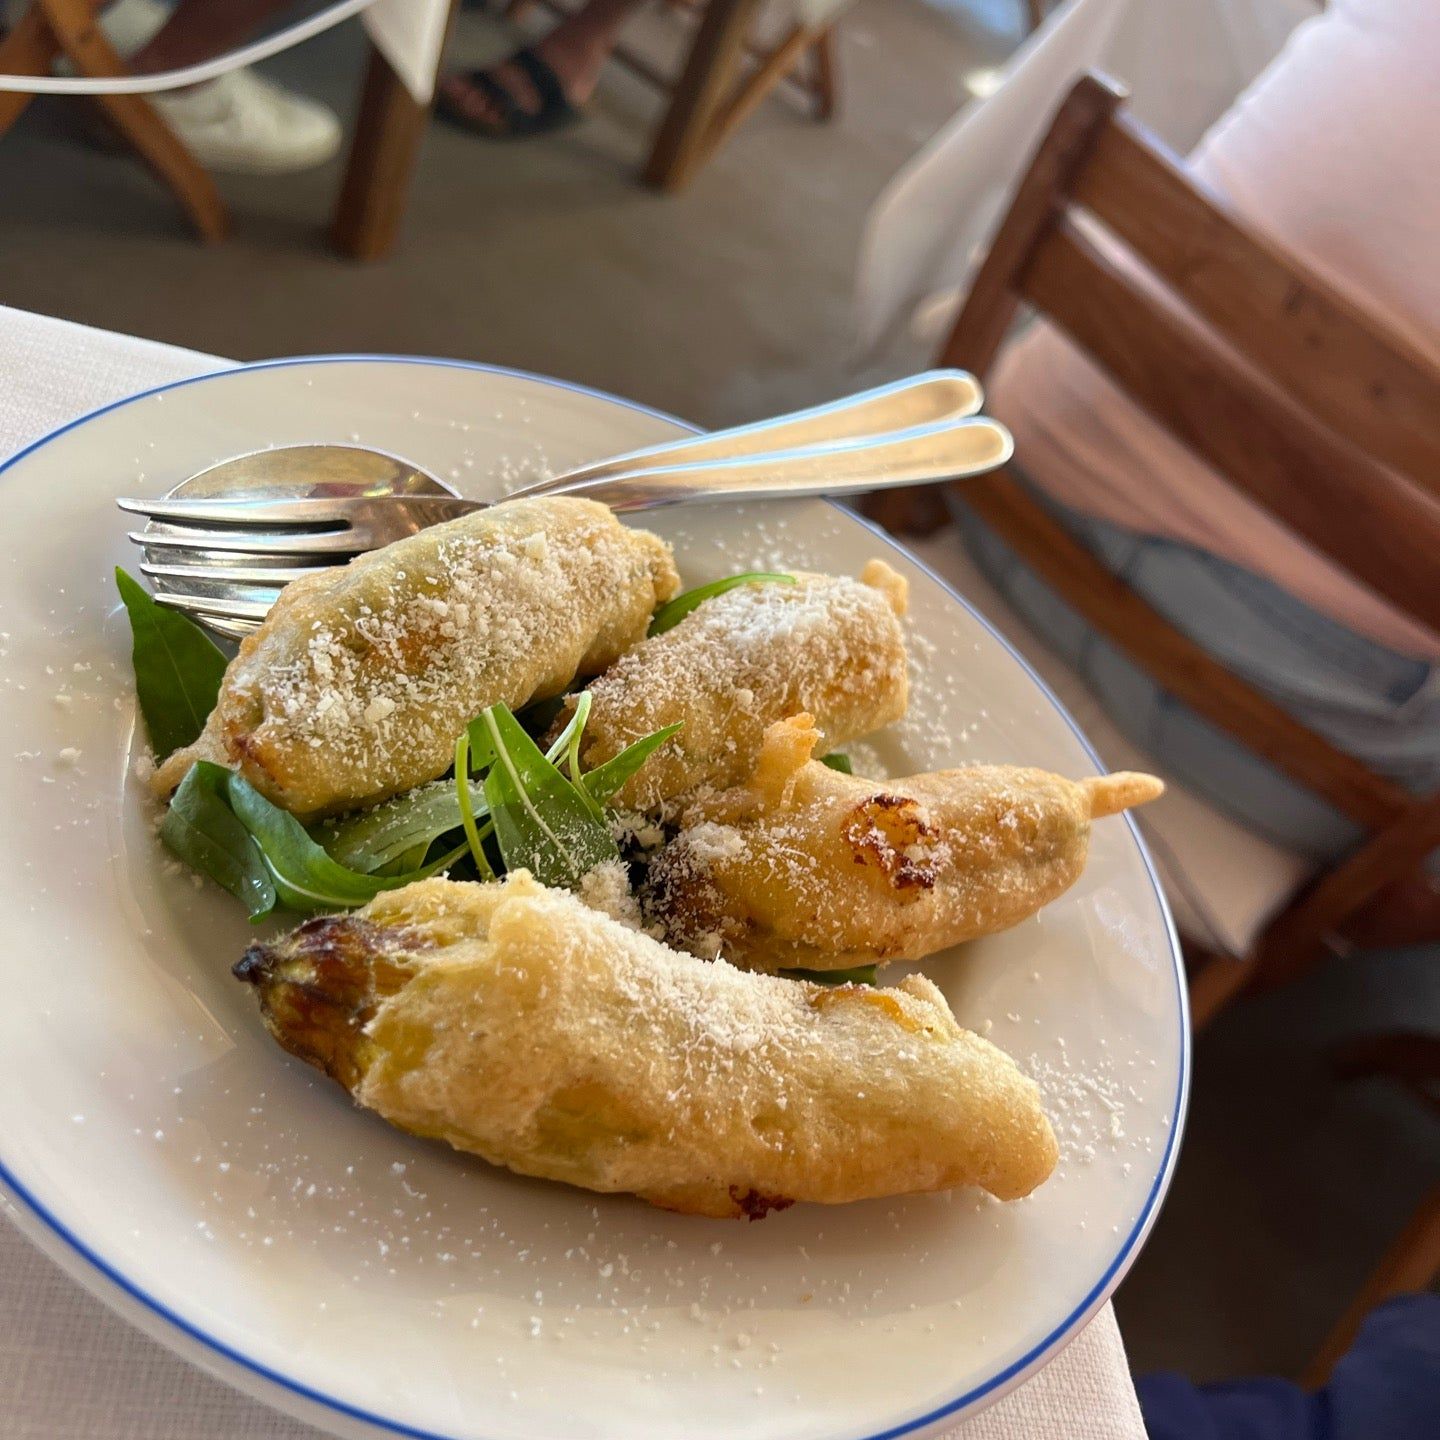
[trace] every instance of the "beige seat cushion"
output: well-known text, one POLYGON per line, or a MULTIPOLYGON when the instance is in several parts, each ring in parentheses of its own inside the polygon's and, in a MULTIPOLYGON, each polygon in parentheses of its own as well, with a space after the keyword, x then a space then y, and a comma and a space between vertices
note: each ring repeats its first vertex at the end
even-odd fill
POLYGON ((1163 768, 1117 730, 1078 675, 1032 634, 977 568, 953 530, 947 529, 910 546, 916 555, 976 608, 1028 662, 1059 699, 1109 769, 1139 769, 1165 777, 1167 795, 1137 814, 1181 933, 1210 948, 1237 956, 1245 956, 1265 922, 1311 872, 1309 862, 1255 835, 1167 776, 1163 768))

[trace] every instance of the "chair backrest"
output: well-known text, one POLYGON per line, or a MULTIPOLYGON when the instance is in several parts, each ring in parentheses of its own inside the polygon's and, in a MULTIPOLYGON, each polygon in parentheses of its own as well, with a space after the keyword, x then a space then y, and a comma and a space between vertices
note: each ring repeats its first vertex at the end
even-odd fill
MULTIPOLYGON (((1070 93, 1036 155, 938 360, 985 376, 1021 304, 1030 305, 1066 333, 1136 402, 1223 477, 1396 607, 1440 630, 1440 370, 1240 220, 1119 110, 1123 95, 1107 81, 1089 74, 1070 93)), ((1224 667, 1118 580, 1012 478, 1002 475, 964 482, 963 497, 1065 598, 1176 696, 1354 819, 1371 837, 1271 921, 1259 953, 1301 955, 1387 881, 1409 873, 1440 840, 1440 795, 1418 797, 1329 743, 1224 667)))
POLYGON ((990 364, 1019 303, 1028 303, 1069 336, 1138 404, 1226 479, 1368 587, 1432 628, 1440 631, 1440 370, 1231 214, 1119 109, 1120 93, 1089 75, 1072 91, 1036 156, 944 352, 946 362, 981 372, 990 364), (1116 264, 1114 244, 1096 241, 1101 235, 1123 246, 1133 263, 1116 264))

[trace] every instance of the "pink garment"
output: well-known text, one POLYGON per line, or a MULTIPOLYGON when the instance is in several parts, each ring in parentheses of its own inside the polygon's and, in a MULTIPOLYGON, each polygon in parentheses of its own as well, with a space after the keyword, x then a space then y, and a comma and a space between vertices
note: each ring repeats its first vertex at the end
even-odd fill
MULTIPOLYGON (((1226 196, 1237 213, 1440 366, 1440 0, 1333 0, 1327 12, 1297 29, 1282 54, 1203 140, 1190 161, 1197 176, 1226 196)), ((1018 461, 1025 474, 1062 503, 1129 529, 1186 542, 1265 576, 1316 609, 1401 653, 1440 661, 1440 636, 1389 605, 1244 497, 1132 404, 1072 345, 1047 324, 1036 324, 1005 353, 991 381, 989 408, 1015 431, 1018 461)))

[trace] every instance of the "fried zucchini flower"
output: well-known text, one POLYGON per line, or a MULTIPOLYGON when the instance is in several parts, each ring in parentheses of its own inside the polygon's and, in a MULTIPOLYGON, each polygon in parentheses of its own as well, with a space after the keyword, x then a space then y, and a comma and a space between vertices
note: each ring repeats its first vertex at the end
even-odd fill
POLYGON ((937 988, 916 976, 893 988, 827 987, 743 971, 678 952, 518 873, 484 886, 431 879, 383 895, 354 914, 309 920, 280 941, 252 946, 235 973, 256 987, 266 1024, 279 1043, 332 1076, 361 1104, 409 1133, 435 1138, 519 1172, 605 1192, 630 1192, 671 1210, 718 1217, 758 1216, 798 1200, 829 1203, 978 1184, 1003 1200, 1024 1196, 1052 1173, 1058 1150, 1036 1086, 996 1047, 959 1026, 937 988))
POLYGON ((303 577, 284 588, 259 630, 245 640, 226 673, 218 700, 199 741, 170 757, 155 773, 156 792, 168 796, 196 760, 207 759, 238 771, 269 799, 302 819, 376 803, 441 775, 452 762, 456 738, 474 716, 499 701, 513 708, 563 692, 576 677, 598 673, 643 637, 654 607, 675 595, 679 582, 668 545, 649 532, 626 528, 602 504, 566 496, 508 502, 426 530, 338 567, 303 577))
POLYGON ((581 756, 588 769, 601 764, 635 741, 677 721, 684 725, 617 794, 617 805, 648 811, 700 787, 725 788, 742 782, 753 770, 767 725, 802 711, 814 716, 818 742, 827 750, 870 733, 904 716, 907 702, 906 653, 900 619, 908 605, 906 580, 882 561, 871 560, 858 580, 794 571, 794 584, 750 583, 708 598, 674 627, 633 647, 588 688, 593 701, 581 756))
POLYGON ((1019 923, 1062 894, 1084 870, 1092 820, 1155 799, 1165 788, 1156 777, 1126 772, 1074 781, 1033 768, 979 765, 880 782, 840 773, 810 759, 819 736, 807 715, 770 726, 750 784, 699 800, 684 813, 680 831, 650 865, 643 898, 647 914, 661 923, 672 942, 700 955, 721 956, 747 968, 830 970, 918 958, 1019 923))

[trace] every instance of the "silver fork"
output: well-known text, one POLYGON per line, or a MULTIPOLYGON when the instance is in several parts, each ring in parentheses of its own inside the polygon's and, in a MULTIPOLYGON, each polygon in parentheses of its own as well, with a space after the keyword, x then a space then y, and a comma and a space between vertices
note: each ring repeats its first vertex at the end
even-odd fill
MULTIPOLYGON (((284 583, 497 502, 461 499, 427 472, 392 457, 348 447, 311 446, 258 452, 212 467, 158 500, 120 499, 121 509, 146 516, 152 524, 129 537, 146 552, 141 568, 156 583, 158 602, 185 611, 220 633, 238 638, 259 625, 284 583)), ((994 469, 1009 458, 1013 444, 1001 425, 977 414, 983 396, 974 378, 960 371, 935 371, 814 408, 740 427, 654 446, 584 466, 503 497, 569 494, 602 500, 619 512, 726 499, 853 493, 971 476, 994 469)))

